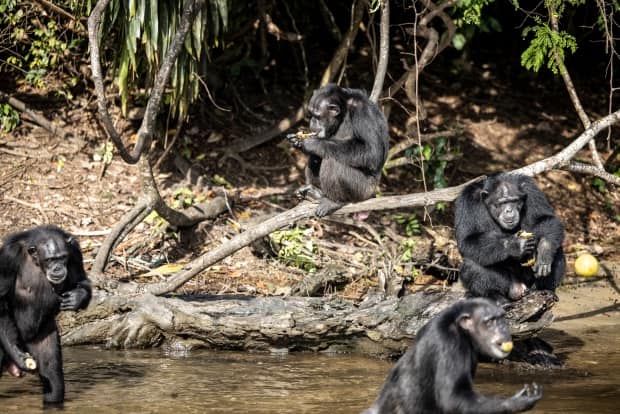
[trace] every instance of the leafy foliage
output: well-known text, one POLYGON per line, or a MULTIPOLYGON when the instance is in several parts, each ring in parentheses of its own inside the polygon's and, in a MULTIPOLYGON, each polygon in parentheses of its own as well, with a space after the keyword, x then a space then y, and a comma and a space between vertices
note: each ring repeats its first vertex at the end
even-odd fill
POLYGON ((440 137, 431 142, 424 143, 420 146, 413 147, 406 152, 407 156, 415 160, 423 159, 423 163, 422 167, 426 178, 430 177, 432 182, 432 189, 444 188, 448 185, 445 176, 445 171, 448 166, 448 158, 451 151, 448 145, 448 139, 445 137, 440 137))
POLYGON ((397 223, 405 226, 405 234, 410 237, 414 235, 420 234, 421 230, 420 224, 416 214, 412 213, 413 214, 395 214, 392 219, 397 223))
POLYGON ((272 247, 278 254, 278 258, 282 263, 302 269, 311 272, 315 272, 318 267, 314 259, 318 251, 318 247, 311 238, 312 228, 303 228, 296 226, 289 230, 276 231, 268 236, 272 247))
MULTIPOLYGON (((105 42, 114 46, 111 51, 115 56, 116 80, 120 93, 122 112, 126 113, 131 92, 141 87, 150 88, 153 84, 157 71, 166 54, 179 26, 182 14, 183 2, 171 0, 128 0, 113 0, 109 5, 102 27, 107 27, 109 35, 117 39, 117 43, 105 42)), ((173 112, 181 116, 187 113, 190 104, 198 97, 201 81, 200 76, 205 75, 209 56, 209 48, 219 45, 219 37, 227 27, 229 6, 227 0, 210 0, 203 9, 199 11, 185 40, 183 48, 172 68, 169 93, 166 98, 173 112)))
POLYGON ((559 61, 564 62, 566 49, 573 53, 577 50, 577 43, 575 37, 566 32, 556 32, 551 29, 548 24, 542 22, 540 18, 536 17, 537 26, 527 27, 523 30, 523 37, 527 37, 532 32, 533 38, 528 47, 523 53, 521 57, 521 63, 526 69, 538 72, 540 68, 546 61, 546 65, 554 74, 558 74, 560 70, 559 61), (556 59, 555 53, 559 59, 556 59))
POLYGON ((17 126, 19 124, 20 118, 19 114, 12 106, 7 103, 0 105, 0 122, 1 130, 7 133, 13 131, 17 126))
POLYGON ((495 0, 459 0, 456 4, 456 9, 462 13, 459 19, 463 22, 461 23, 479 25, 481 22, 481 16, 483 7, 493 2, 495 0))
MULTIPOLYGON (((2 39, 2 45, 0 59, 0 70, 6 73, 19 74, 32 86, 41 89, 46 87, 46 76, 52 72, 59 73, 63 71, 72 55, 78 59, 83 57, 83 53, 86 49, 85 36, 77 34, 79 28, 83 29, 78 19, 72 23, 72 27, 63 26, 59 17, 48 13, 41 13, 42 9, 36 4, 19 0, 0 0, 0 35, 2 39)), ((90 7, 89 2, 75 1, 57 1, 57 5, 71 11, 75 16, 79 16, 89 11, 90 7)), ((71 98, 68 87, 75 85, 76 81, 73 76, 66 82, 66 87, 56 92, 71 98)))

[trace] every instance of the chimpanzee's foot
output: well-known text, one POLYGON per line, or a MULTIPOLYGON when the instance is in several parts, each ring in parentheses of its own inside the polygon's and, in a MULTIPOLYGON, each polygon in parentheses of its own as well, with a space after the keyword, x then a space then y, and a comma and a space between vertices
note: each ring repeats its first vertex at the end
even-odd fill
POLYGON ((343 204, 331 200, 325 197, 323 197, 319 200, 319 204, 317 208, 315 213, 317 217, 323 217, 328 215, 343 206, 343 204))
POLYGON ((309 199, 314 201, 322 198, 323 196, 322 192, 317 188, 312 185, 307 185, 302 187, 295 191, 296 196, 301 199, 309 199))
POLYGON ((354 219, 357 221, 364 221, 369 218, 370 211, 362 211, 354 214, 354 219))
POLYGON ((514 301, 521 299, 526 294, 528 289, 526 285, 525 284, 521 282, 513 281, 509 290, 508 294, 508 298, 514 301))

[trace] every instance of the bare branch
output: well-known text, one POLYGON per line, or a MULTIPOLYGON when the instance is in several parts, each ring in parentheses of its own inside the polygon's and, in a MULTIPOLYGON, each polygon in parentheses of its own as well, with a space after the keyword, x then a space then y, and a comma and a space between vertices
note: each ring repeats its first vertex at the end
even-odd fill
POLYGON ((582 163, 574 161, 572 161, 562 168, 568 171, 575 172, 582 174, 590 175, 598 177, 616 186, 620 186, 620 177, 611 174, 603 169, 597 168, 596 166, 582 163))
MULTIPOLYGON (((414 30, 416 36, 426 39, 426 44, 419 58, 413 66, 408 68, 406 72, 395 82, 390 86, 388 96, 393 96, 403 85, 408 98, 412 103, 417 103, 417 79, 424 68, 433 58, 444 50, 450 43, 456 31, 456 28, 450 17, 445 13, 445 9, 454 5, 457 0, 449 0, 437 6, 430 0, 422 0, 426 8, 426 13, 422 17, 414 30), (447 35, 442 37, 440 43, 440 37, 436 29, 429 25, 435 17, 439 17, 447 28, 447 35)), ((417 57, 417 49, 415 52, 417 57)))
POLYGON ((377 67, 374 83, 369 99, 373 102, 377 102, 383 89, 383 86, 387 69, 389 57, 389 30, 390 32, 389 0, 382 0, 381 3, 380 39, 379 60, 377 67))
MULTIPOLYGON (((585 129, 590 127, 591 122, 582 105, 570 75, 564 63, 556 49, 554 47, 554 56, 568 93, 578 115, 585 129)), ((594 163, 598 169, 604 169, 603 164, 596 148, 596 144, 594 140, 592 140, 588 143, 594 163)), ((549 12, 552 30, 557 33, 559 33, 558 17, 556 12, 553 8, 549 8, 549 12)))
MULTIPOLYGON (((212 265, 251 243, 256 240, 302 219, 314 216, 316 208, 314 203, 305 202, 293 208, 275 216, 236 236, 197 259, 188 264, 182 272, 161 283, 149 285, 143 288, 150 293, 157 295, 168 293, 176 290, 196 275, 212 265)), ((464 186, 482 178, 478 178, 459 186, 436 190, 431 192, 376 198, 353 204, 348 204, 333 214, 339 215, 372 210, 381 210, 420 206, 426 206, 445 201, 453 201, 458 195, 464 186)))
POLYGON ((555 168, 563 168, 567 166, 572 158, 589 142, 602 130, 616 123, 620 120, 620 109, 591 124, 589 128, 584 131, 579 137, 557 154, 529 165, 513 171, 515 173, 533 176, 555 168))

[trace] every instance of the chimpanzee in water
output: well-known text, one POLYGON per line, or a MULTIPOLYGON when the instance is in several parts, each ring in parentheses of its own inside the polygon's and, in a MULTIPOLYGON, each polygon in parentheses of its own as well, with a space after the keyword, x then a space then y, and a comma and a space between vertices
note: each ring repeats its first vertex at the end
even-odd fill
POLYGON ((471 184, 464 189, 456 201, 455 214, 456 239, 463 261, 460 271, 462 283, 471 295, 489 297, 500 303, 520 299, 531 287, 554 291, 563 278, 566 264, 562 246, 564 235, 563 225, 544 195, 537 187, 533 178, 523 175, 502 173, 489 176, 484 181, 471 184))
POLYGON ((4 365, 11 374, 17 375, 35 368, 32 364, 33 357, 42 383, 44 404, 61 404, 64 399, 64 379, 60 341, 55 318, 60 311, 81 309, 87 306, 91 297, 91 287, 84 270, 82 255, 77 240, 57 226, 47 225, 10 235, 4 239, 0 252, 0 368, 4 365))
POLYGON ((376 104, 370 101, 362 90, 342 88, 334 84, 330 84, 322 88, 315 90, 309 102, 308 111, 311 116, 308 138, 302 139, 299 134, 288 135, 290 142, 309 156, 305 172, 307 185, 298 191, 320 201, 315 213, 319 218, 328 215, 346 203, 366 200, 374 195, 387 156, 388 146, 388 126, 384 116, 376 104))
POLYGON ((506 358, 513 346, 503 310, 485 298, 473 298, 460 301, 446 309, 428 322, 417 334, 414 346, 410 347, 391 370, 381 391, 374 404, 362 414, 442 414, 446 413, 479 414, 518 413, 531 409, 542 396, 542 388, 535 384, 525 386, 509 398, 482 395, 473 390, 473 383, 478 357, 483 356, 495 359, 506 358))

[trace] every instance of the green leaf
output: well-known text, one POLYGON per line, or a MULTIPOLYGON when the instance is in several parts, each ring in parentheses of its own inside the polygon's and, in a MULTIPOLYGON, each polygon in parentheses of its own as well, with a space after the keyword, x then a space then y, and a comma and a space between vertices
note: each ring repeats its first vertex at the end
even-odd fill
POLYGON ((456 33, 453 37, 452 40, 452 44, 454 48, 458 50, 462 50, 466 43, 466 39, 464 35, 460 33, 456 33))
POLYGON ((151 0, 149 4, 150 4, 149 11, 149 21, 151 36, 151 44, 154 51, 158 51, 159 31, 159 25, 158 6, 159 0, 151 0))

